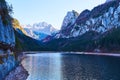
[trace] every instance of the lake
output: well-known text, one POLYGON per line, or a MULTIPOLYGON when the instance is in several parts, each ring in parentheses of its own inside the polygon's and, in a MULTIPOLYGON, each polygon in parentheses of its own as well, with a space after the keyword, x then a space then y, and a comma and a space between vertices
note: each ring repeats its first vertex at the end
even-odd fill
POLYGON ((27 80, 120 80, 120 57, 105 56, 91 55, 71 53, 63 53, 65 52, 57 53, 41 53, 37 52, 34 54, 26 54, 27 57, 22 61, 22 64, 27 71, 28 71, 29 75, 27 80))

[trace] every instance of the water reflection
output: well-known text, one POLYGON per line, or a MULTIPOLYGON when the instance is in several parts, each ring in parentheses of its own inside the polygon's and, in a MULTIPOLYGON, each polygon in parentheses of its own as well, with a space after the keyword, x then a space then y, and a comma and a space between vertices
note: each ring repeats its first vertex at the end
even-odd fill
POLYGON ((29 73, 30 74, 27 80, 61 80, 61 55, 59 54, 54 55, 50 54, 28 54, 27 56, 29 57, 24 60, 23 61, 22 63, 25 68, 29 73))
POLYGON ((28 58, 24 59, 22 63, 25 68, 26 68, 30 75, 29 76, 27 80, 120 80, 120 59, 119 57, 97 56, 88 55, 80 54, 63 54, 58 53, 54 54, 47 53, 41 54, 41 53, 39 54, 27 54, 28 58))

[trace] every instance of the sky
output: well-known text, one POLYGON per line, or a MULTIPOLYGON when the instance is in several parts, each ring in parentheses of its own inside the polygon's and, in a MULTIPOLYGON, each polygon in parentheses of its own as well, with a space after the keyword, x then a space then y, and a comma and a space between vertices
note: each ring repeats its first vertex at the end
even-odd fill
POLYGON ((11 15, 15 18, 18 19, 21 25, 31 24, 36 23, 42 22, 46 22, 53 25, 55 28, 60 29, 64 18, 68 11, 70 11, 74 10, 78 12, 79 13, 81 13, 83 10, 87 9, 91 10, 92 9, 96 6, 101 4, 105 2, 107 0, 5 0, 10 4, 12 4, 13 8, 13 12, 15 12, 11 15))

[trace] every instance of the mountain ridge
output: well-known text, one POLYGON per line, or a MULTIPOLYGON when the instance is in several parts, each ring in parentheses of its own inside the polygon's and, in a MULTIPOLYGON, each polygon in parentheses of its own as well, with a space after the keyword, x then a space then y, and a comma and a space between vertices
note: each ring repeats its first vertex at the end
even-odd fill
MULTIPOLYGON (((70 28, 68 29, 69 33, 66 33, 67 35, 64 36, 67 38, 72 37, 76 37, 85 33, 86 32, 91 30, 96 31, 100 33, 103 33, 113 28, 114 27, 118 27, 120 25, 119 23, 119 19, 118 21, 119 17, 120 7, 119 0, 115 0, 115 1, 113 0, 95 7, 90 11, 88 10, 83 11, 78 17, 73 25, 69 26, 70 28)), ((65 34, 64 32, 63 34, 62 32, 61 35, 65 34)))
MULTIPOLYGON (((118 0, 114 1, 110 1, 106 3, 99 5, 93 8, 91 11, 87 9, 82 12, 78 15, 79 14, 75 11, 71 11, 67 13, 63 21, 63 23, 61 27, 61 30, 53 36, 48 36, 44 39, 42 40, 43 42, 41 43, 43 44, 37 45, 42 47, 43 48, 38 47, 42 52, 42 48, 43 49, 46 51, 75 51, 100 52, 116 52, 120 50, 120 45, 119 41, 120 39, 118 34, 120 34, 120 1, 118 0)), ((35 27, 37 27, 36 24, 35 27)), ((27 39, 26 37, 25 39, 27 39)), ((24 38, 23 39, 24 41, 24 38)))
POLYGON ((35 39, 40 40, 41 40, 47 37, 48 36, 52 36, 52 34, 56 33, 58 30, 53 27, 52 25, 45 22, 38 22, 40 23, 35 23, 31 25, 24 25, 22 26, 27 33, 28 35, 29 36, 35 39))
MULTIPOLYGON (((120 0, 113 0, 99 5, 93 8, 91 11, 86 9, 81 13, 80 14, 74 21, 75 21, 72 25, 66 24, 65 29, 61 29, 59 33, 55 36, 57 36, 57 38, 52 40, 52 41, 47 42, 46 45, 49 49, 49 50, 54 51, 76 51, 99 52, 119 52, 120 50, 120 42, 119 44, 120 39, 118 34, 120 34, 120 0), (51 46, 54 45, 54 47, 51 46)), ((64 24, 64 19, 63 22, 64 24)), ((69 20, 68 21, 69 23, 69 20)))

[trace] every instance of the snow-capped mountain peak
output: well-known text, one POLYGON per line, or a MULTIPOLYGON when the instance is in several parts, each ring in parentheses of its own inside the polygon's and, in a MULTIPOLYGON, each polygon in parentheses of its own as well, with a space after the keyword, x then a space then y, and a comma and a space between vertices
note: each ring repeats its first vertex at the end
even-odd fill
MULTIPOLYGON (((92 31, 96 32, 100 34, 102 34, 114 28, 120 27, 120 0, 107 0, 106 3, 99 5, 95 7, 90 11, 88 10, 84 10, 78 17, 73 24, 74 25, 67 25, 66 27, 66 23, 64 28, 65 28, 64 30, 62 27, 61 31, 60 36, 64 38, 75 37, 80 36, 86 33, 87 32, 92 31)), ((69 23, 69 19, 67 20, 66 20, 67 18, 65 17, 65 20, 62 22, 67 23, 65 22, 69 23)))
POLYGON ((68 12, 67 13, 63 21, 61 29, 65 29, 68 25, 72 25, 75 21, 77 18, 79 14, 74 10, 68 12))
POLYGON ((35 23, 31 25, 30 24, 26 25, 23 25, 23 27, 26 31, 28 35, 29 36, 35 39, 41 40, 42 39, 49 35, 52 36, 52 34, 58 31, 58 30, 53 27, 52 25, 45 22, 38 22, 40 23, 35 23))
POLYGON ((64 37, 65 36, 66 38, 66 36, 69 32, 71 30, 69 30, 73 24, 74 24, 76 20, 79 15, 79 13, 78 13, 74 10, 70 11, 69 10, 64 18, 61 28, 60 33, 63 33, 59 36, 64 37))

